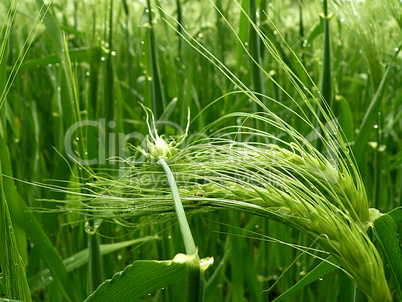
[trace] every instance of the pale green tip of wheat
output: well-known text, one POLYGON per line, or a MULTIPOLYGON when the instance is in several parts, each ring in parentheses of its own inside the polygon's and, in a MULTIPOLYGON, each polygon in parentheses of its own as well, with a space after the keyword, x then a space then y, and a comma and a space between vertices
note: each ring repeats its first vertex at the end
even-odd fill
POLYGON ((157 161, 162 158, 169 160, 177 154, 177 147, 173 144, 174 142, 167 143, 165 139, 162 137, 157 136, 153 141, 150 141, 148 137, 147 141, 148 153, 146 154, 148 159, 152 161, 157 161))
MULTIPOLYGON (((143 154, 151 162, 156 162, 163 158, 168 161, 175 156, 178 152, 178 147, 184 140, 187 135, 188 128, 189 122, 188 123, 185 133, 178 138, 177 140, 173 139, 169 140, 165 139, 163 135, 159 136, 156 128, 154 116, 151 110, 147 108, 140 104, 143 108, 146 114, 146 123, 148 127, 149 132, 149 136, 147 138, 147 151, 140 147, 133 147, 137 150, 143 154)), ((189 120, 189 115, 187 119, 189 120)))

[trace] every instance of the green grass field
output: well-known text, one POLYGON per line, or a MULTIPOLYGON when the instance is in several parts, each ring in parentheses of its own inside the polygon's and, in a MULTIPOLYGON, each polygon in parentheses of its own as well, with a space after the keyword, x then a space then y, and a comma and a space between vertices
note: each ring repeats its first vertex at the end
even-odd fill
POLYGON ((289 0, 285 1, 249 0, 100 0, 86 1, 1 0, 0 11, 0 301, 219 301, 400 301, 402 297, 402 54, 402 2, 398 0, 289 0))

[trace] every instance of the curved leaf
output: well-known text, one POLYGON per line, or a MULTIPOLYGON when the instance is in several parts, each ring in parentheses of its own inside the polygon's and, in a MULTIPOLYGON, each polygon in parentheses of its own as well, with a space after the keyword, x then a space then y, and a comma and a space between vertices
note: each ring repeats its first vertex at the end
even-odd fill
POLYGON ((154 291, 162 288, 173 283, 186 279, 186 261, 182 261, 188 256, 181 254, 177 254, 173 260, 162 261, 150 260, 139 260, 128 266, 122 271, 117 273, 110 279, 101 284, 84 302, 101 301, 111 301, 115 302, 122 301, 134 301, 154 291))

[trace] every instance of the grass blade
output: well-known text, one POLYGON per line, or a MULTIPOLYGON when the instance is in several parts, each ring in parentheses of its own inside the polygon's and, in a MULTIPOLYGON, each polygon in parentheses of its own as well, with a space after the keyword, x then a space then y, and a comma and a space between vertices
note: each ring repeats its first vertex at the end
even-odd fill
POLYGON ((7 141, 5 136, 6 132, 1 123, 0 126, 0 146, 5 146, 0 149, 0 157, 2 161, 2 172, 4 176, 10 176, 3 179, 3 188, 5 196, 8 202, 8 208, 13 225, 13 229, 19 251, 19 253, 26 264, 28 262, 27 245, 27 240, 25 228, 25 223, 21 207, 24 202, 21 197, 17 190, 13 179, 12 166, 10 157, 10 153, 6 141, 7 141))
POLYGON ((241 44, 247 42, 247 31, 249 27, 249 23, 246 15, 248 12, 249 6, 247 5, 247 1, 242 1, 241 3, 243 11, 247 12, 245 14, 241 12, 240 14, 239 29, 239 38, 241 42, 241 43, 237 43, 236 62, 236 74, 239 73, 240 68, 242 65, 243 60, 244 50, 241 44))
POLYGON ((135 301, 145 296, 154 291, 165 287, 173 283, 184 280, 186 276, 186 255, 179 254, 172 260, 165 261, 143 260, 139 260, 128 266, 122 271, 114 275, 111 280, 106 280, 99 288, 86 299, 85 302, 100 301, 135 301))
MULTIPOLYGON (((251 55, 252 83, 252 87, 253 91, 257 93, 257 96, 262 102, 263 86, 262 72, 260 67, 262 62, 261 55, 260 38, 254 26, 250 26, 249 29, 250 53, 251 55)), ((252 23, 258 26, 257 21, 257 5, 256 0, 249 0, 249 15, 252 23)), ((253 112, 257 112, 259 111, 257 103, 253 102, 253 112)), ((255 125, 256 129, 259 129, 259 124, 258 120, 255 120, 255 125)))
POLYGON ((13 299, 19 299, 30 302, 31 298, 27 281, 25 270, 24 262, 19 254, 15 235, 4 191, 3 190, 3 179, 1 165, 0 161, 0 222, 1 220, 0 229, 0 262, 6 296, 13 299))
POLYGON ((336 108, 339 125, 340 125, 342 130, 345 135, 347 142, 352 142, 354 138, 354 128, 353 115, 349 105, 347 101, 344 97, 340 96, 338 98, 338 95, 335 99, 335 105, 334 107, 336 108))
POLYGON ((332 96, 332 78, 331 63, 330 30, 329 23, 331 16, 328 15, 328 1, 324 0, 324 22, 323 20, 324 26, 324 38, 323 61, 322 71, 321 86, 321 93, 325 101, 329 104, 331 104, 332 96))
POLYGON ((149 26, 148 30, 149 48, 149 55, 151 70, 151 88, 152 108, 155 118, 158 120, 164 111, 165 103, 162 87, 162 84, 159 69, 160 71, 157 54, 157 50, 155 33, 153 28, 152 11, 151 7, 150 0, 147 0, 148 12, 148 18, 149 26))
POLYGON ((56 281, 60 286, 61 291, 68 302, 69 301, 77 301, 79 300, 75 291, 75 288, 67 273, 67 270, 59 254, 43 230, 34 216, 24 203, 22 207, 25 222, 30 227, 27 227, 27 232, 31 241, 35 248, 39 250, 44 261, 47 265, 50 270, 56 281))
MULTIPOLYGON (((28 282, 31 292, 32 293, 48 285, 53 282, 52 272, 48 269, 43 270, 43 271, 28 279, 28 282)), ((89 252, 88 248, 87 248, 63 260, 63 262, 68 273, 82 266, 88 262, 89 258, 89 252)), ((157 239, 157 237, 144 237, 142 238, 116 243, 100 245, 100 251, 102 256, 113 252, 130 246, 136 244, 150 240, 157 239)))
POLYGON ((317 280, 320 278, 336 269, 338 267, 336 267, 329 262, 331 262, 335 261, 332 256, 331 256, 326 259, 326 260, 322 262, 318 265, 297 283, 289 289, 274 300, 273 301, 273 302, 277 302, 282 301, 286 298, 292 295, 299 290, 317 280))
POLYGON ((361 125, 354 144, 353 149, 356 160, 359 165, 362 159, 362 155, 367 144, 370 134, 374 128, 374 125, 377 120, 376 116, 377 116, 380 105, 385 87, 385 84, 388 78, 392 64, 394 60, 398 55, 402 46, 402 42, 398 48, 394 55, 390 61, 374 96, 364 117, 361 125))
POLYGON ((399 297, 402 297, 402 253, 401 248, 399 242, 399 238, 397 225, 390 215, 385 214, 374 220, 374 231, 376 235, 382 246, 390 267, 393 273, 398 284, 399 290, 399 297))
POLYGON ((393 210, 386 214, 388 215, 394 220, 396 225, 399 226, 402 222, 402 207, 399 207, 393 210))
MULTIPOLYGON (((328 1, 324 0, 323 3, 324 8, 324 12, 322 16, 323 20, 324 35, 323 58, 321 78, 321 83, 320 92, 323 99, 319 99, 318 101, 320 105, 317 111, 317 120, 318 118, 317 128, 321 136, 322 135, 322 131, 319 126, 321 124, 322 120, 320 107, 327 107, 322 105, 324 100, 331 108, 332 102, 332 79, 331 62, 330 31, 329 22, 331 17, 328 14, 328 1)), ((320 139, 315 140, 315 146, 318 150, 322 149, 322 143, 320 139)))
MULTIPOLYGON (((104 281, 103 268, 100 246, 98 238, 98 234, 96 232, 93 234, 89 234, 88 238, 89 244, 88 242, 89 256, 89 265, 90 287, 91 292, 95 291, 98 286, 104 281)), ((93 223, 92 221, 88 223, 93 223)))
MULTIPOLYGON (((59 26, 56 20, 47 10, 44 13, 42 9, 41 12, 43 20, 45 25, 46 31, 48 35, 51 40, 53 47, 60 61, 63 72, 61 87, 63 92, 62 97, 63 117, 65 121, 68 126, 72 125, 76 120, 73 105, 73 97, 71 91, 70 84, 68 80, 68 68, 64 51, 64 47, 63 36, 59 26)), ((46 7, 42 0, 35 0, 38 8, 46 7)))

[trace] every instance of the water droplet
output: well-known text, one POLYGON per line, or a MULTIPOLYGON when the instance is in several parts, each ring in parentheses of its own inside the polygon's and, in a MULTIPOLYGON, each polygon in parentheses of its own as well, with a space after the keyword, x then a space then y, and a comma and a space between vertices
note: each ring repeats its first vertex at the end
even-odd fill
POLYGON ((90 72, 86 72, 86 76, 90 77, 88 76, 90 76, 90 72))
POLYGON ((343 18, 344 17, 340 18, 340 22, 344 22, 346 20, 343 18))
POLYGON ((203 34, 201 33, 199 33, 198 36, 201 40, 203 38, 203 34))
POLYGON ((324 278, 319 278, 319 281, 322 281, 323 279, 324 278))
POLYGON ((48 65, 48 67, 52 67, 53 66, 50 62, 48 65))
POLYGON ((378 129, 378 125, 374 125, 374 128, 377 129, 378 129))
POLYGON ((400 48, 396 47, 394 49, 396 52, 400 50, 398 49, 400 48))
POLYGON ((114 56, 116 55, 116 52, 115 51, 111 51, 111 55, 114 56))
POLYGON ((105 61, 106 58, 105 57, 101 57, 101 61, 105 61))

